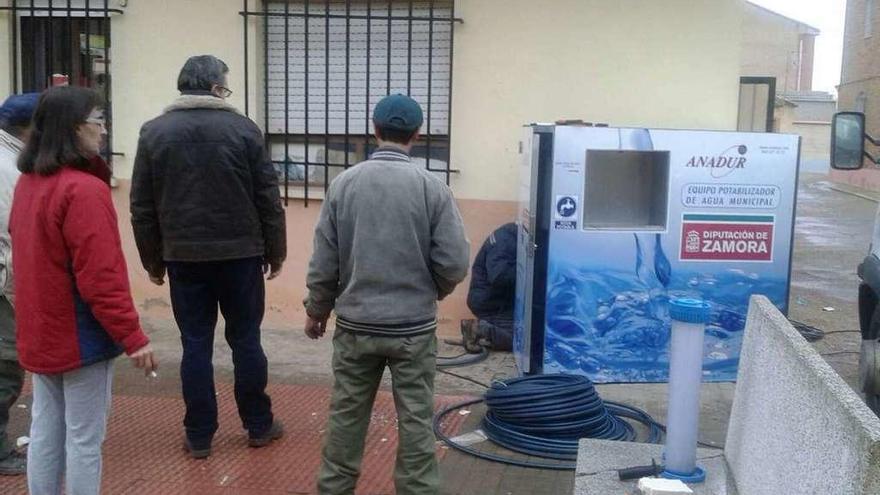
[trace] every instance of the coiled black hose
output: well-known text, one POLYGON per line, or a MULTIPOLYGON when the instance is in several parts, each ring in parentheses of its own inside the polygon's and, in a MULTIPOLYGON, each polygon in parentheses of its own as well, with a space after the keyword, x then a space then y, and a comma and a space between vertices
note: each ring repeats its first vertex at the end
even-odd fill
MULTIPOLYGON (((635 441, 636 434, 631 424, 620 418, 628 418, 644 424, 649 430, 648 443, 659 443, 662 437, 662 426, 642 410, 622 404, 602 401, 590 380, 582 376, 554 374, 521 377, 493 383, 484 397, 488 410, 483 420, 482 428, 492 442, 517 452, 562 461, 576 461, 579 438, 592 438, 627 441, 635 441)), ((439 422, 448 412, 480 401, 476 400, 444 409, 435 417, 434 426, 436 435, 454 448, 479 457, 520 466, 556 469, 575 469, 571 463, 544 463, 514 460, 455 444, 439 431, 439 422)))

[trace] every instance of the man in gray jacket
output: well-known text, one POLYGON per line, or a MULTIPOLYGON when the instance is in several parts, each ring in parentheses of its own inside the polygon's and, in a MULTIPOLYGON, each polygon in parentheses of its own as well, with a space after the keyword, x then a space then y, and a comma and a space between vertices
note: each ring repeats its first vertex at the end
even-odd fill
POLYGON ((309 267, 306 334, 315 340, 323 335, 329 315, 335 308, 337 325, 333 340, 333 369, 335 378, 330 416, 317 486, 320 494, 353 494, 357 480, 374 398, 386 365, 391 369, 393 391, 399 424, 399 443, 395 472, 397 494, 437 494, 439 482, 432 425, 436 347, 436 302, 450 294, 468 273, 469 249, 463 223, 450 189, 427 171, 411 163, 409 153, 422 125, 422 112, 417 102, 404 95, 392 95, 377 103, 373 117, 379 148, 370 158, 339 175, 329 187, 315 232, 314 250, 309 267))
POLYGON ((18 179, 17 158, 26 141, 31 119, 39 97, 37 93, 10 96, 0 107, 0 475, 20 475, 26 473, 26 456, 15 451, 15 445, 8 436, 6 431, 10 409, 16 401, 22 389, 24 373, 17 358, 14 314, 12 305, 13 299, 13 289, 11 239, 9 233, 9 218, 14 190, 18 179))

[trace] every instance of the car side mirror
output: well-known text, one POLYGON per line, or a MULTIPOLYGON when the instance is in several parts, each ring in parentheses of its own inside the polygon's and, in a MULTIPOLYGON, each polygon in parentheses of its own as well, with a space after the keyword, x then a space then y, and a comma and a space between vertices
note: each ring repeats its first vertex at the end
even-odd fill
POLYGON ((862 168, 865 155, 865 115, 860 112, 838 112, 833 117, 831 133, 832 138, 831 147, 831 168, 841 170, 856 170, 862 168))

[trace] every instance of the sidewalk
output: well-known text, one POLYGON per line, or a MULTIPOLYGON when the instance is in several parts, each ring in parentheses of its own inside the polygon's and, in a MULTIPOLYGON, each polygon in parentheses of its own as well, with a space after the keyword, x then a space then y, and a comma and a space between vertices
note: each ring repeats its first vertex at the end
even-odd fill
MULTIPOLYGON (((146 382, 137 387, 131 383, 137 378, 121 369, 128 363, 120 362, 117 371, 125 375, 120 384, 127 390, 115 393, 104 453, 103 494, 141 494, 302 494, 313 493, 316 475, 320 462, 320 449, 328 413, 330 387, 313 385, 269 385, 275 415, 285 423, 285 437, 265 449, 249 449, 236 412, 231 383, 218 383, 218 398, 221 427, 214 439, 212 456, 206 460, 195 460, 188 457, 182 448, 183 401, 177 396, 167 396, 167 385, 146 382)), ((390 391, 379 391, 373 411, 358 490, 359 494, 393 494, 392 474, 397 441, 396 418, 390 391)), ((7 495, 27 494, 25 477, 0 477, 0 493, 7 495)), ((22 434, 30 402, 30 389, 20 403, 28 408, 16 407, 12 435, 22 434)), ((442 431, 455 435, 466 418, 457 414, 449 417, 442 431)), ((445 395, 436 397, 437 408, 461 401, 467 397, 445 395)), ((442 461, 448 452, 440 447, 438 455, 442 461)))

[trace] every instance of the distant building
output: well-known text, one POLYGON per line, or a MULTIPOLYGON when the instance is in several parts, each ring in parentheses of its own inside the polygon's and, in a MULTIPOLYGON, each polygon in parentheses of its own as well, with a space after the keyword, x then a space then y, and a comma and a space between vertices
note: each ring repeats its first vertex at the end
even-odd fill
POLYGON ((743 32, 741 70, 741 76, 769 76, 775 78, 777 95, 791 92, 808 91, 812 89, 815 38, 820 34, 819 29, 752 3, 745 1, 745 13, 743 19, 743 32))
MULTIPOLYGON (((741 74, 747 79, 772 79, 775 87, 774 111, 772 121, 773 132, 796 134, 802 136, 801 151, 801 170, 825 173, 828 169, 830 142, 830 123, 837 106, 834 97, 829 93, 812 91, 815 39, 821 33, 817 28, 746 1, 742 32, 741 74)), ((761 108, 761 104, 748 106, 748 101, 743 98, 740 103, 739 126, 740 130, 761 130, 763 115, 754 115, 754 108, 761 108)))
MULTIPOLYGON (((839 109, 843 111, 857 111, 864 112, 866 116, 866 131, 874 137, 880 136, 880 27, 877 0, 847 0, 841 77, 839 88, 839 109)), ((880 169, 868 164, 865 169, 855 172, 844 172, 834 171, 831 176, 836 180, 880 191, 880 169)), ((880 150, 869 146, 869 150, 876 156, 880 150)))

